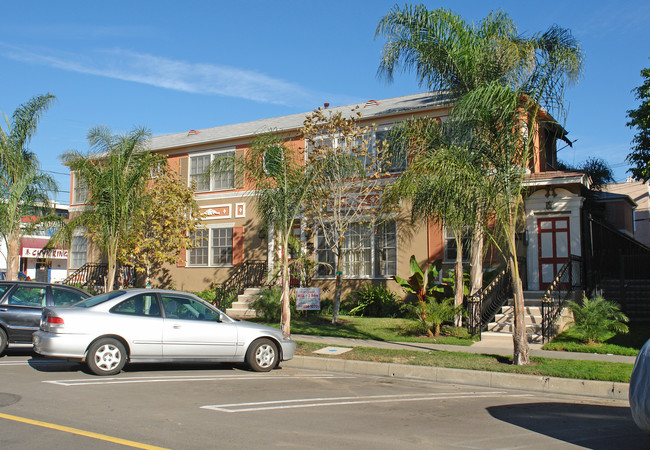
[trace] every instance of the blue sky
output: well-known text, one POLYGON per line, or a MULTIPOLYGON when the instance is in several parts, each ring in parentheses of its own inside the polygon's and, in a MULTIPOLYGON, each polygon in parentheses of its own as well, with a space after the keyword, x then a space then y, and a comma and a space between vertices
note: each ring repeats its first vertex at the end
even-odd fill
MULTIPOLYGON (((106 125, 116 132, 124 132, 136 126, 145 126, 158 135, 309 111, 327 101, 333 106, 422 92, 412 73, 400 74, 391 85, 376 76, 383 41, 373 39, 377 22, 396 2, 377 0, 356 1, 203 1, 187 2, 114 0, 110 2, 68 1, 25 1, 4 3, 0 20, 0 110, 10 116, 16 107, 35 95, 51 92, 58 100, 43 118, 30 148, 38 154, 43 168, 53 172, 61 188, 56 200, 68 204, 69 177, 58 156, 69 149, 87 150, 86 133, 93 125, 106 125)), ((650 66, 650 1, 590 1, 502 2, 457 0, 425 3, 429 8, 448 7, 469 21, 478 21, 497 8, 509 13, 523 33, 540 32, 555 24, 571 29, 583 47, 586 60, 583 79, 565 95, 568 112, 565 124, 575 147, 562 149, 559 158, 574 165, 592 156, 605 159, 614 170, 617 181, 624 181, 627 167, 625 161, 634 132, 626 127, 626 111, 639 105, 630 91, 641 84, 640 69, 650 66)))

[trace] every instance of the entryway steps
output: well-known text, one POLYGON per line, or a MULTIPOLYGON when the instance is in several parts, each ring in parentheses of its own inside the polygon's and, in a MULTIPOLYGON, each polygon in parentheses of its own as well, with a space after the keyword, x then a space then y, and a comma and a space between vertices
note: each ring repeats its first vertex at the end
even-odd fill
MULTIPOLYGON (((524 296, 526 332, 529 342, 534 343, 540 343, 542 340, 542 331, 541 326, 542 320, 541 305, 541 301, 544 291, 525 291, 524 296)), ((502 307, 500 312, 496 314, 492 322, 487 325, 487 334, 497 336, 499 335, 512 337, 514 329, 514 311, 513 300, 511 299, 508 304, 502 307)))
POLYGON ((230 308, 226 309, 226 314, 237 318, 256 317, 257 315, 256 311, 249 306, 254 301, 262 289, 263 288, 246 288, 243 294, 239 295, 237 301, 233 302, 230 308))

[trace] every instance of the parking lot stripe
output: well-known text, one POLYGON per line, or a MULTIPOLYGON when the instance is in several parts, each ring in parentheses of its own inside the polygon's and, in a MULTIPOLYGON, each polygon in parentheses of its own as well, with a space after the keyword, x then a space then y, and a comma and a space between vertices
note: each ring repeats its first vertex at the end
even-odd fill
POLYGON ((92 432, 82 430, 75 428, 64 426, 17 416, 1 413, 0 414, 0 418, 4 419, 52 429, 60 431, 83 436, 131 447, 135 448, 152 450, 157 449, 166 450, 165 448, 114 437, 92 432))
POLYGON ((227 381, 264 380, 268 381, 294 379, 348 379, 357 378, 353 376, 317 375, 278 376, 250 375, 203 376, 196 376, 187 375, 183 376, 140 377, 120 377, 79 379, 57 380, 43 380, 44 383, 66 386, 102 385, 121 384, 150 383, 200 381, 227 381))
POLYGON ((334 406, 360 404, 378 403, 433 400, 469 398, 510 397, 527 397, 531 394, 508 394, 503 391, 496 391, 492 392, 437 393, 423 394, 386 395, 366 396, 319 398, 296 399, 260 402, 226 404, 201 406, 201 408, 211 410, 233 413, 284 409, 314 407, 323 406, 334 406))

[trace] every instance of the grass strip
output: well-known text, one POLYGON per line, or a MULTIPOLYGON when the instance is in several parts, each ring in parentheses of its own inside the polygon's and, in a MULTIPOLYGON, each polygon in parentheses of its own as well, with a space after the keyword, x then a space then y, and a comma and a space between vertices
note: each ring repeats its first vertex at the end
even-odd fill
POLYGON ((296 351, 297 355, 342 359, 428 366, 522 374, 577 379, 619 382, 629 382, 633 364, 596 361, 573 360, 539 357, 531 357, 531 364, 527 366, 516 366, 512 364, 512 358, 499 355, 491 355, 473 354, 461 352, 435 351, 425 352, 419 351, 383 349, 364 347, 354 347, 352 351, 339 355, 321 355, 312 353, 327 346, 315 343, 298 342, 296 351))

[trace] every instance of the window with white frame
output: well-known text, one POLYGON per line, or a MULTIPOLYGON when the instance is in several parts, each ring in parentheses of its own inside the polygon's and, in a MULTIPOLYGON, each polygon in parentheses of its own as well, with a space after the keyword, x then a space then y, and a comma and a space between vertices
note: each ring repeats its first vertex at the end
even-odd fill
POLYGON ((192 247, 188 252, 188 266, 226 266, 232 264, 233 248, 233 228, 204 228, 197 231, 191 235, 192 243, 192 247))
POLYGON ((377 159, 383 171, 390 173, 399 173, 405 171, 407 166, 407 147, 401 136, 396 132, 388 128, 384 128, 376 131, 372 141, 372 153, 377 159))
POLYGON ((79 268, 86 264, 87 260, 87 238, 80 236, 73 236, 71 243, 70 254, 70 268, 75 269, 79 268))
MULTIPOLYGON (((343 239, 341 251, 341 269, 343 276, 351 278, 385 278, 396 275, 397 263, 397 242, 396 221, 390 220, 374 227, 370 222, 352 224, 347 230, 343 239)), ((336 256, 327 243, 323 232, 320 228, 316 231, 315 240, 315 258, 318 263, 328 263, 329 267, 323 264, 317 266, 317 276, 324 277, 333 276, 336 268, 336 256)))
POLYGON ((74 184, 73 188, 74 192, 73 201, 74 204, 84 204, 87 202, 89 194, 88 184, 87 181, 83 180, 78 174, 74 174, 74 184))
MULTIPOLYGON (((448 262, 455 262, 457 255, 457 247, 455 237, 455 235, 452 230, 447 227, 444 227, 444 259, 448 262)), ((463 261, 469 261, 470 248, 471 244, 471 233, 469 229, 464 231, 461 239, 463 248, 463 261)))
POLYGON ((230 189, 234 189, 234 167, 233 163, 234 155, 234 151, 218 151, 189 157, 189 177, 190 183, 195 183, 195 192, 205 192, 230 189), (210 166, 214 163, 211 175, 210 173, 210 166))

